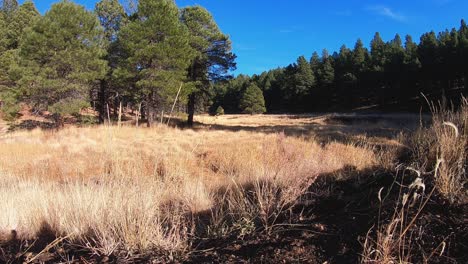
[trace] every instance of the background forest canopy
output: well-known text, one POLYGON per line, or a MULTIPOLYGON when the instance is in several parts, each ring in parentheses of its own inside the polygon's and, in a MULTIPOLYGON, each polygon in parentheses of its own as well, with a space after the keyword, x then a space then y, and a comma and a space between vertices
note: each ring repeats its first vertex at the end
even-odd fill
POLYGON ((370 44, 370 51, 359 38, 352 49, 343 45, 338 52, 331 54, 325 49, 319 54, 315 51, 310 59, 303 56, 299 57, 296 62, 288 66, 270 70, 254 76, 239 75, 229 82, 215 85, 214 109, 221 105, 227 113, 235 113, 244 111, 241 102, 247 88, 253 85, 260 88, 263 93, 266 109, 268 113, 343 111, 369 110, 374 111, 411 111, 428 110, 426 99, 456 106, 460 103, 461 94, 466 97, 468 82, 468 28, 465 21, 461 19, 461 24, 458 29, 445 30, 436 34, 433 30, 420 36, 420 40, 417 44, 410 35, 406 35, 404 41, 398 33, 392 40, 385 42, 377 31, 370 44))
POLYGON ((43 16, 38 12, 31 0, 19 5, 17 0, 2 0, 0 16, 0 107, 4 119, 15 119, 22 104, 27 104, 36 113, 47 111, 61 124, 65 115, 78 114, 82 108, 91 107, 98 111, 100 122, 105 122, 109 113, 116 114, 118 106, 122 104, 141 113, 141 117, 151 125, 161 111, 169 111, 177 97, 177 111, 188 112, 188 125, 193 125, 193 117, 196 112, 229 113, 259 113, 341 111, 351 111, 362 109, 400 111, 418 111, 424 103, 423 94, 430 100, 445 99, 457 105, 461 95, 466 96, 468 80, 468 27, 463 19, 459 28, 436 33, 432 31, 421 36, 418 44, 409 35, 403 41, 399 35, 386 43, 377 32, 367 49, 359 38, 353 48, 342 46, 339 52, 330 54, 325 49, 320 56, 316 51, 310 59, 301 56, 291 65, 251 76, 240 75, 233 79, 231 73, 236 66, 230 38, 221 31, 210 13, 200 5, 178 8, 173 0, 147 0, 131 1, 125 7, 117 0, 100 0, 92 12, 72 1, 64 0, 54 4, 43 16))

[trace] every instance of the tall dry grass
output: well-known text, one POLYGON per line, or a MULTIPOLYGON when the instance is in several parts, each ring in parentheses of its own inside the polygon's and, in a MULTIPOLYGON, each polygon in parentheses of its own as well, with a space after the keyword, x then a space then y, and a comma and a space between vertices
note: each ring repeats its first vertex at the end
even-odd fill
POLYGON ((416 242, 420 243, 424 239, 423 235, 432 231, 426 229, 428 218, 426 214, 426 223, 422 224, 422 213, 434 195, 439 194, 452 204, 465 204, 468 196, 466 187, 468 180, 466 172, 468 152, 468 101, 462 97, 462 103, 458 109, 447 109, 441 105, 431 104, 431 108, 433 116, 431 125, 427 127, 422 126, 410 139, 414 167, 408 167, 402 172, 403 178, 414 173, 418 174, 410 184, 405 185, 403 179, 396 182, 387 190, 381 189, 377 197, 380 203, 380 209, 377 223, 368 232, 363 245, 362 263, 413 263, 417 260, 424 263, 430 263, 434 256, 443 256, 446 252, 446 237, 440 242, 436 243, 430 252, 424 252, 421 248, 417 248, 416 242), (399 191, 395 200, 389 202, 395 207, 388 209, 389 203, 385 204, 385 200, 390 196, 391 189, 399 185, 399 191), (392 214, 384 216, 382 212, 394 210, 392 214))
POLYGON ((444 108, 442 105, 431 104, 431 108, 433 115, 432 125, 426 128, 422 128, 412 137, 411 142, 415 160, 419 170, 428 172, 430 175, 434 175, 434 180, 437 187, 438 191, 452 203, 466 201, 468 194, 466 191, 466 186, 468 182, 467 170, 468 150, 468 103, 466 98, 462 98, 462 102, 458 110, 444 108), (438 174, 430 173, 436 169, 436 163, 438 166, 438 174))
POLYGON ((282 134, 269 134, 242 132, 180 130, 161 126, 150 129, 123 127, 68 128, 58 131, 46 131, 16 132, 0 138, 0 238, 7 240, 13 229, 20 240, 33 240, 39 236, 46 226, 56 237, 64 237, 68 242, 82 246, 100 255, 109 255, 122 250, 135 254, 143 254, 147 252, 162 252, 174 258, 190 250, 191 237, 197 232, 197 215, 209 215, 202 232, 214 236, 222 236, 232 233, 242 236, 257 229, 272 230, 280 213, 293 204, 303 189, 320 174, 329 173, 351 166, 361 169, 375 165, 378 159, 372 149, 361 146, 332 142, 323 146, 312 140, 288 137, 282 134))

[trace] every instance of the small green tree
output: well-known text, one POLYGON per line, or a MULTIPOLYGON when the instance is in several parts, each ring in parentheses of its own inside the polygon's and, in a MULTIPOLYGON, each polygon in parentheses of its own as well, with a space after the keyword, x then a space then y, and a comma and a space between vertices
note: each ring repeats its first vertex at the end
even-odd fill
POLYGON ((222 115, 224 115, 225 111, 224 113, 224 108, 222 106, 218 106, 216 110, 216 113, 215 113, 217 116, 222 115))
POLYGON ((250 84, 246 89, 244 92, 242 97, 240 101, 240 108, 244 113, 251 114, 261 114, 266 112, 265 103, 265 102, 262 90, 255 84, 250 84))

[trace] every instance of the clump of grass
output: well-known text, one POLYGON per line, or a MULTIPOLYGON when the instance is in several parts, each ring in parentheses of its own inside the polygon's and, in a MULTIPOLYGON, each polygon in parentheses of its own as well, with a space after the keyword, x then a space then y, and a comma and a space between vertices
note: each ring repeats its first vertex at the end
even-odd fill
MULTIPOLYGON (((423 235, 426 231, 419 222, 422 216, 422 212, 433 195, 436 188, 434 185, 431 190, 427 190, 420 171, 409 168, 403 171, 401 182, 396 181, 386 190, 383 186, 379 191, 376 198, 378 199, 380 204, 378 217, 376 225, 369 229, 363 244, 363 251, 361 259, 361 263, 382 263, 386 264, 395 263, 413 263, 417 259, 423 260, 426 264, 436 252, 438 250, 437 254, 442 255, 445 249, 445 243, 443 242, 434 248, 430 254, 425 255, 414 243, 421 240, 423 235), (409 171, 416 172, 417 176, 409 185, 404 185, 406 175, 410 174, 409 171), (395 202, 392 197, 392 190, 395 186, 399 186, 399 190, 395 202), (389 215, 387 214, 389 203, 394 203, 393 213, 389 215)), ((437 173, 437 167, 434 173, 437 173)))
POLYGON ((468 103, 466 98, 462 98, 462 102, 458 110, 442 108, 442 105, 431 104, 431 108, 433 116, 432 125, 426 128, 421 128, 415 134, 411 140, 411 144, 414 158, 418 164, 419 168, 424 171, 433 171, 435 168, 435 164, 439 164, 439 172, 434 178, 438 191, 442 195, 452 203, 460 202, 463 203, 467 198, 466 184, 468 183, 467 171, 468 143, 468 103))
POLYGON ((363 246, 362 263, 414 263, 415 260, 427 263, 436 255, 442 256, 446 250, 445 239, 436 243, 430 253, 425 253, 418 243, 423 239, 423 235, 430 230, 425 230, 423 225, 419 224, 423 211, 436 192, 453 204, 466 202, 467 196, 466 186, 467 182, 466 170, 467 166, 468 142, 468 102, 464 97, 458 110, 446 109, 440 105, 430 104, 433 116, 432 123, 429 127, 421 127, 410 139, 414 167, 409 167, 403 171, 401 181, 397 182, 397 176, 393 185, 389 187, 387 192, 383 187, 378 194, 378 199, 380 204, 377 222, 368 232, 363 246), (410 183, 405 185, 405 178, 409 171, 418 175, 410 183), (400 186, 395 200, 392 190, 395 186, 400 186), (385 214, 393 202, 393 214, 385 214), (431 186, 430 190, 426 190, 426 185, 431 186))

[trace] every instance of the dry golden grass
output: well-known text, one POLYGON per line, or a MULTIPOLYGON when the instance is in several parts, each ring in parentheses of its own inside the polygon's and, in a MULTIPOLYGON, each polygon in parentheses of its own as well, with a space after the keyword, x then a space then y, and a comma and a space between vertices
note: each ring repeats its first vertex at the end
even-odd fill
POLYGON ((465 203, 468 198, 468 194, 465 187, 468 182, 466 167, 468 158, 468 102, 466 98, 462 98, 462 103, 457 111, 445 109, 439 105, 432 104, 431 109, 433 113, 433 122, 431 126, 427 128, 421 128, 411 139, 410 145, 412 145, 415 160, 418 162, 419 169, 424 172, 437 170, 438 174, 434 174, 435 183, 440 193, 452 203, 457 202, 465 203))
POLYGON ((211 212, 210 231, 214 234, 226 232, 226 216, 230 215, 231 231, 240 225, 242 229, 254 218, 260 218, 266 229, 273 224, 278 213, 298 196, 305 186, 321 174, 334 172, 349 165, 361 169, 376 165, 378 159, 372 149, 364 146, 334 142, 323 145, 309 139, 287 136, 283 134, 200 130, 182 130, 162 126, 151 129, 127 127, 106 127, 68 128, 58 131, 44 131, 14 132, 0 138, 0 232, 5 240, 13 229, 21 239, 35 239, 46 225, 58 236, 67 236, 67 239, 93 250, 98 254, 107 255, 118 249, 123 249, 132 252, 143 252, 156 249, 172 253, 182 253, 190 247, 189 240, 193 227, 188 219, 192 215, 204 212, 211 212), (246 189, 253 185, 255 196, 248 198, 246 189), (216 229, 222 226, 224 231, 216 229))

